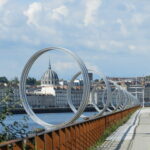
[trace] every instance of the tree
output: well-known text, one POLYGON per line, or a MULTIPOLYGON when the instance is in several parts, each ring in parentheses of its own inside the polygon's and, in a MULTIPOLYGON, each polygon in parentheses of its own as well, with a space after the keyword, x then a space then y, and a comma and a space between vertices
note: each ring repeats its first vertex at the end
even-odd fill
POLYGON ((12 86, 18 86, 19 82, 18 77, 16 77, 9 82, 12 86))
POLYGON ((145 81, 150 81, 150 76, 145 76, 145 81))
POLYGON ((38 79, 36 82, 36 85, 40 85, 41 83, 40 79, 39 81, 38 79))
POLYGON ((28 77, 26 82, 28 86, 29 85, 36 85, 36 79, 32 77, 28 77))
POLYGON ((13 77, 15 78, 11 81, 17 84, 19 83, 19 81, 18 77, 13 77))
POLYGON ((8 83, 8 79, 4 76, 2 77, 0 77, 0 83, 8 83))
POLYGON ((1 128, 0 133, 0 142, 6 141, 14 139, 26 137, 28 134, 27 128, 28 128, 27 122, 27 118, 23 118, 23 120, 15 121, 11 124, 6 124, 5 121, 6 117, 11 116, 9 115, 14 115, 11 112, 11 110, 15 108, 15 105, 13 99, 11 99, 11 95, 13 91, 10 87, 8 87, 6 96, 2 99, 0 101, 0 130, 1 128))

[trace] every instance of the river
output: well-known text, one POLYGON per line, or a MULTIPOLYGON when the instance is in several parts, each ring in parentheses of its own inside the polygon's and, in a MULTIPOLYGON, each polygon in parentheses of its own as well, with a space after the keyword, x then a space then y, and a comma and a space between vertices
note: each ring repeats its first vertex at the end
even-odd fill
MULTIPOLYGON (((52 124, 59 124, 69 120, 73 115, 73 113, 69 112, 65 113, 47 113, 37 114, 37 116, 46 122, 52 124)), ((28 116, 26 115, 28 114, 14 114, 16 115, 8 116, 5 121, 6 124, 10 124, 14 122, 14 121, 18 121, 19 122, 23 121, 23 118, 28 116)), ((43 128, 43 127, 34 122, 29 116, 27 121, 29 128, 29 130, 33 130, 37 128, 43 128)), ((96 114, 96 112, 85 112, 84 115, 89 116, 94 115, 92 114, 96 114)), ((81 119, 81 118, 77 120, 79 121, 83 119, 81 119)))

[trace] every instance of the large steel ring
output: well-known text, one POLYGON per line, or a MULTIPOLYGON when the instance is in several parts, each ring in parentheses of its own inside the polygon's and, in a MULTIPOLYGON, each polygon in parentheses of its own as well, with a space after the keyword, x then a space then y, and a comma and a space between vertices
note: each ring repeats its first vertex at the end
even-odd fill
POLYGON ((116 101, 116 106, 112 105, 114 106, 114 110, 118 110, 119 109, 121 104, 121 99, 120 101, 121 97, 121 94, 120 96, 121 93, 120 94, 121 91, 121 87, 115 82, 111 80, 108 81, 115 86, 115 89, 112 93, 112 102, 113 100, 113 95, 116 91, 117 92, 115 97, 116 101))
MULTIPOLYGON (((88 69, 88 71, 93 72, 100 76, 102 76, 103 79, 105 83, 107 90, 107 100, 105 104, 104 105, 103 109, 101 110, 98 108, 96 104, 92 101, 91 103, 98 112, 99 113, 93 116, 89 117, 88 117, 84 115, 81 115, 81 118, 85 119, 90 118, 96 117, 102 115, 107 109, 111 101, 111 93, 109 84, 106 77, 105 76, 102 72, 93 70, 94 69, 88 69)), ((67 92, 67 100, 70 107, 73 112, 76 113, 77 111, 77 110, 73 104, 72 102, 71 95, 71 88, 74 81, 81 73, 82 72, 79 72, 75 74, 72 78, 69 84, 67 92)), ((95 89, 94 87, 91 93, 93 94, 95 89)), ((89 99, 88 100, 89 102, 89 99)))
POLYGON ((56 47, 50 47, 41 50, 37 52, 29 59, 24 68, 21 75, 19 91, 20 91, 20 97, 24 108, 27 113, 32 119, 34 121, 40 125, 44 127, 44 128, 49 130, 61 127, 72 123, 76 121, 80 116, 83 112, 88 102, 90 93, 90 84, 88 75, 88 71, 85 65, 81 59, 75 54, 69 50, 64 48, 56 47), (40 56, 44 53, 53 50, 58 50, 63 52, 69 55, 76 61, 78 65, 81 70, 81 72, 83 76, 84 87, 83 90, 82 100, 78 109, 74 115, 70 120, 65 122, 61 124, 56 125, 50 124, 40 119, 33 111, 28 103, 26 92, 26 82, 28 75, 29 72, 32 66, 39 56, 40 56))
MULTIPOLYGON (((115 82, 111 80, 109 80, 111 84, 112 82, 114 85, 118 90, 118 95, 116 92, 117 98, 119 95, 119 99, 117 99, 121 102, 120 103, 116 101, 117 102, 116 109, 116 110, 119 109, 123 110, 134 106, 140 104, 136 102, 138 101, 137 98, 130 93, 125 89, 120 86, 115 82)), ((112 91, 112 95, 113 97, 113 93, 112 91)))

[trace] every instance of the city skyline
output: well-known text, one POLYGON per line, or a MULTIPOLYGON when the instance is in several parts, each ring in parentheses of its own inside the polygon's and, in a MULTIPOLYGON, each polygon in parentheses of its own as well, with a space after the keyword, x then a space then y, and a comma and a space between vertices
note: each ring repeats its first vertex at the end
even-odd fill
MULTIPOLYGON (((16 76, 20 77, 23 67, 32 54, 40 49, 51 46, 65 47, 77 53, 83 60, 88 67, 99 68, 104 72, 106 76, 117 77, 132 77, 150 75, 150 70, 149 66, 150 60, 150 46, 148 41, 150 33, 150 6, 148 0, 141 1, 139 0, 128 1, 130 0, 122 1, 116 0, 112 1, 96 0, 91 1, 89 0, 81 0, 78 4, 75 0, 51 1, 22 1, 14 1, 12 4, 10 0, 1 0, 0 3, 0 64, 1 71, 0 76, 5 76, 10 79, 16 76)), ((56 70, 61 68, 65 69, 65 66, 69 66, 69 72, 72 69, 69 61, 59 60, 62 61, 60 68, 60 63, 55 65, 56 70)), ((38 64, 41 69, 45 62, 42 64, 38 64)), ((65 78, 65 73, 61 75, 65 78)), ((60 53, 57 57, 60 58, 60 53)), ((38 70, 34 73, 38 72, 38 70)))

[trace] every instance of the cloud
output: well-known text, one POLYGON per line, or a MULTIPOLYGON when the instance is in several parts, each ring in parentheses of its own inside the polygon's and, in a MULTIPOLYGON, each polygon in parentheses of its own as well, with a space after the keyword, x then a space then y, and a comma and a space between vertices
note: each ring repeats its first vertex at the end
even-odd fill
POLYGON ((6 4, 8 0, 0 0, 0 7, 4 6, 6 4))
MULTIPOLYGON (((100 71, 98 67, 98 66, 88 62, 85 62, 85 64, 87 67, 87 69, 90 69, 96 71, 100 71)), ((94 73, 94 72, 93 71, 93 73, 94 73)))
POLYGON ((48 25, 54 21, 54 20, 59 21, 60 21, 66 17, 68 16, 68 12, 69 12, 68 8, 64 5, 61 5, 58 7, 53 8, 51 5, 50 7, 48 2, 43 3, 39 2, 34 2, 29 5, 28 9, 24 11, 24 15, 27 17, 27 24, 31 24, 36 26, 40 28, 42 26, 50 26, 48 25))
POLYGON ((148 56, 150 55, 150 50, 149 52, 150 46, 146 45, 143 46, 139 43, 135 45, 134 44, 130 44, 127 46, 128 50, 129 53, 134 55, 138 55, 142 57, 143 56, 147 57, 148 56))
POLYGON ((128 11, 132 11, 136 10, 136 6, 135 5, 128 2, 126 2, 125 5, 128 11))
POLYGON ((122 46, 123 48, 123 43, 118 41, 111 40, 110 43, 110 45, 121 48, 122 46))
POLYGON ((127 47, 131 50, 135 50, 136 48, 136 46, 134 45, 130 45, 127 47))
POLYGON ((39 2, 35 2, 30 4, 28 9, 25 11, 24 10, 24 15, 27 16, 28 20, 27 21, 28 24, 31 24, 38 25, 38 19, 42 11, 42 4, 39 2))
POLYGON ((51 18, 55 20, 58 20, 59 21, 63 19, 63 18, 68 16, 68 8, 65 6, 63 5, 59 7, 52 10, 52 13, 51 18))
MULTIPOLYGON (((135 59, 138 65, 143 64, 139 63, 139 59, 134 57, 135 55, 140 57, 143 56, 143 63, 144 65, 145 57, 150 57, 150 48, 149 44, 150 30, 150 6, 148 0, 142 0, 132 1, 128 0, 124 1, 114 0, 115 1, 89 0, 83 0, 79 1, 71 0, 64 0, 58 1, 54 0, 48 1, 20 1, 14 0, 12 4, 5 0, 0 0, 0 24, 0 48, 1 54, 8 54, 1 65, 2 71, 3 72, 7 70, 7 75, 10 76, 9 69, 3 67, 4 61, 12 60, 10 62, 18 61, 18 63, 23 65, 25 60, 37 50, 43 48, 51 46, 56 46, 68 48, 75 51, 80 57, 85 58, 86 62, 92 62, 94 66, 106 66, 107 70, 113 73, 114 72, 118 72, 113 68, 122 62, 121 58, 130 57, 127 59, 135 59), (17 58, 9 56, 17 51, 21 53, 25 47, 27 49, 23 53, 29 55, 19 55, 22 56, 17 58), (113 64, 115 59, 117 61, 115 65, 113 64), (111 71, 111 64, 113 66, 111 71)), ((62 64, 64 69, 70 66, 69 64, 62 64)), ((14 74, 19 74, 14 68, 14 74)), ((5 57, 0 56, 1 60, 5 57)), ((43 67, 39 63, 39 67, 43 67)), ((61 63, 56 66, 61 66, 61 63)), ((60 61, 63 59, 61 56, 60 61)), ((149 64, 148 60, 146 64, 149 64)))
POLYGON ((77 66, 72 62, 68 62, 62 61, 64 62, 57 62, 54 64, 54 68, 57 70, 63 71, 74 70, 73 68, 76 67, 77 70, 77 66))
POLYGON ((135 25, 141 25, 146 17, 139 13, 135 13, 135 15, 134 13, 131 19, 131 22, 135 25))
POLYGON ((63 39, 61 36, 61 31, 60 33, 57 29, 58 24, 56 26, 54 21, 62 19, 68 14, 68 8, 63 5, 59 6, 61 7, 52 8, 55 6, 50 6, 51 3, 49 2, 42 2, 44 3, 38 2, 34 2, 30 4, 26 10, 25 9, 23 13, 27 18, 26 22, 28 26, 28 28, 32 33, 32 35, 35 35, 34 38, 29 36, 30 35, 24 35, 22 36, 22 40, 29 43, 30 44, 32 43, 36 45, 40 45, 42 43, 48 43, 51 41, 52 44, 62 43, 63 39))
POLYGON ((118 18, 120 19, 117 19, 116 21, 120 26, 120 32, 123 34, 121 35, 127 36, 129 33, 125 25, 125 24, 122 19, 118 18))
POLYGON ((94 23, 94 18, 98 10, 98 9, 100 6, 102 2, 101 0, 88 0, 84 1, 86 2, 86 7, 85 11, 84 24, 86 26, 92 23, 94 23))

